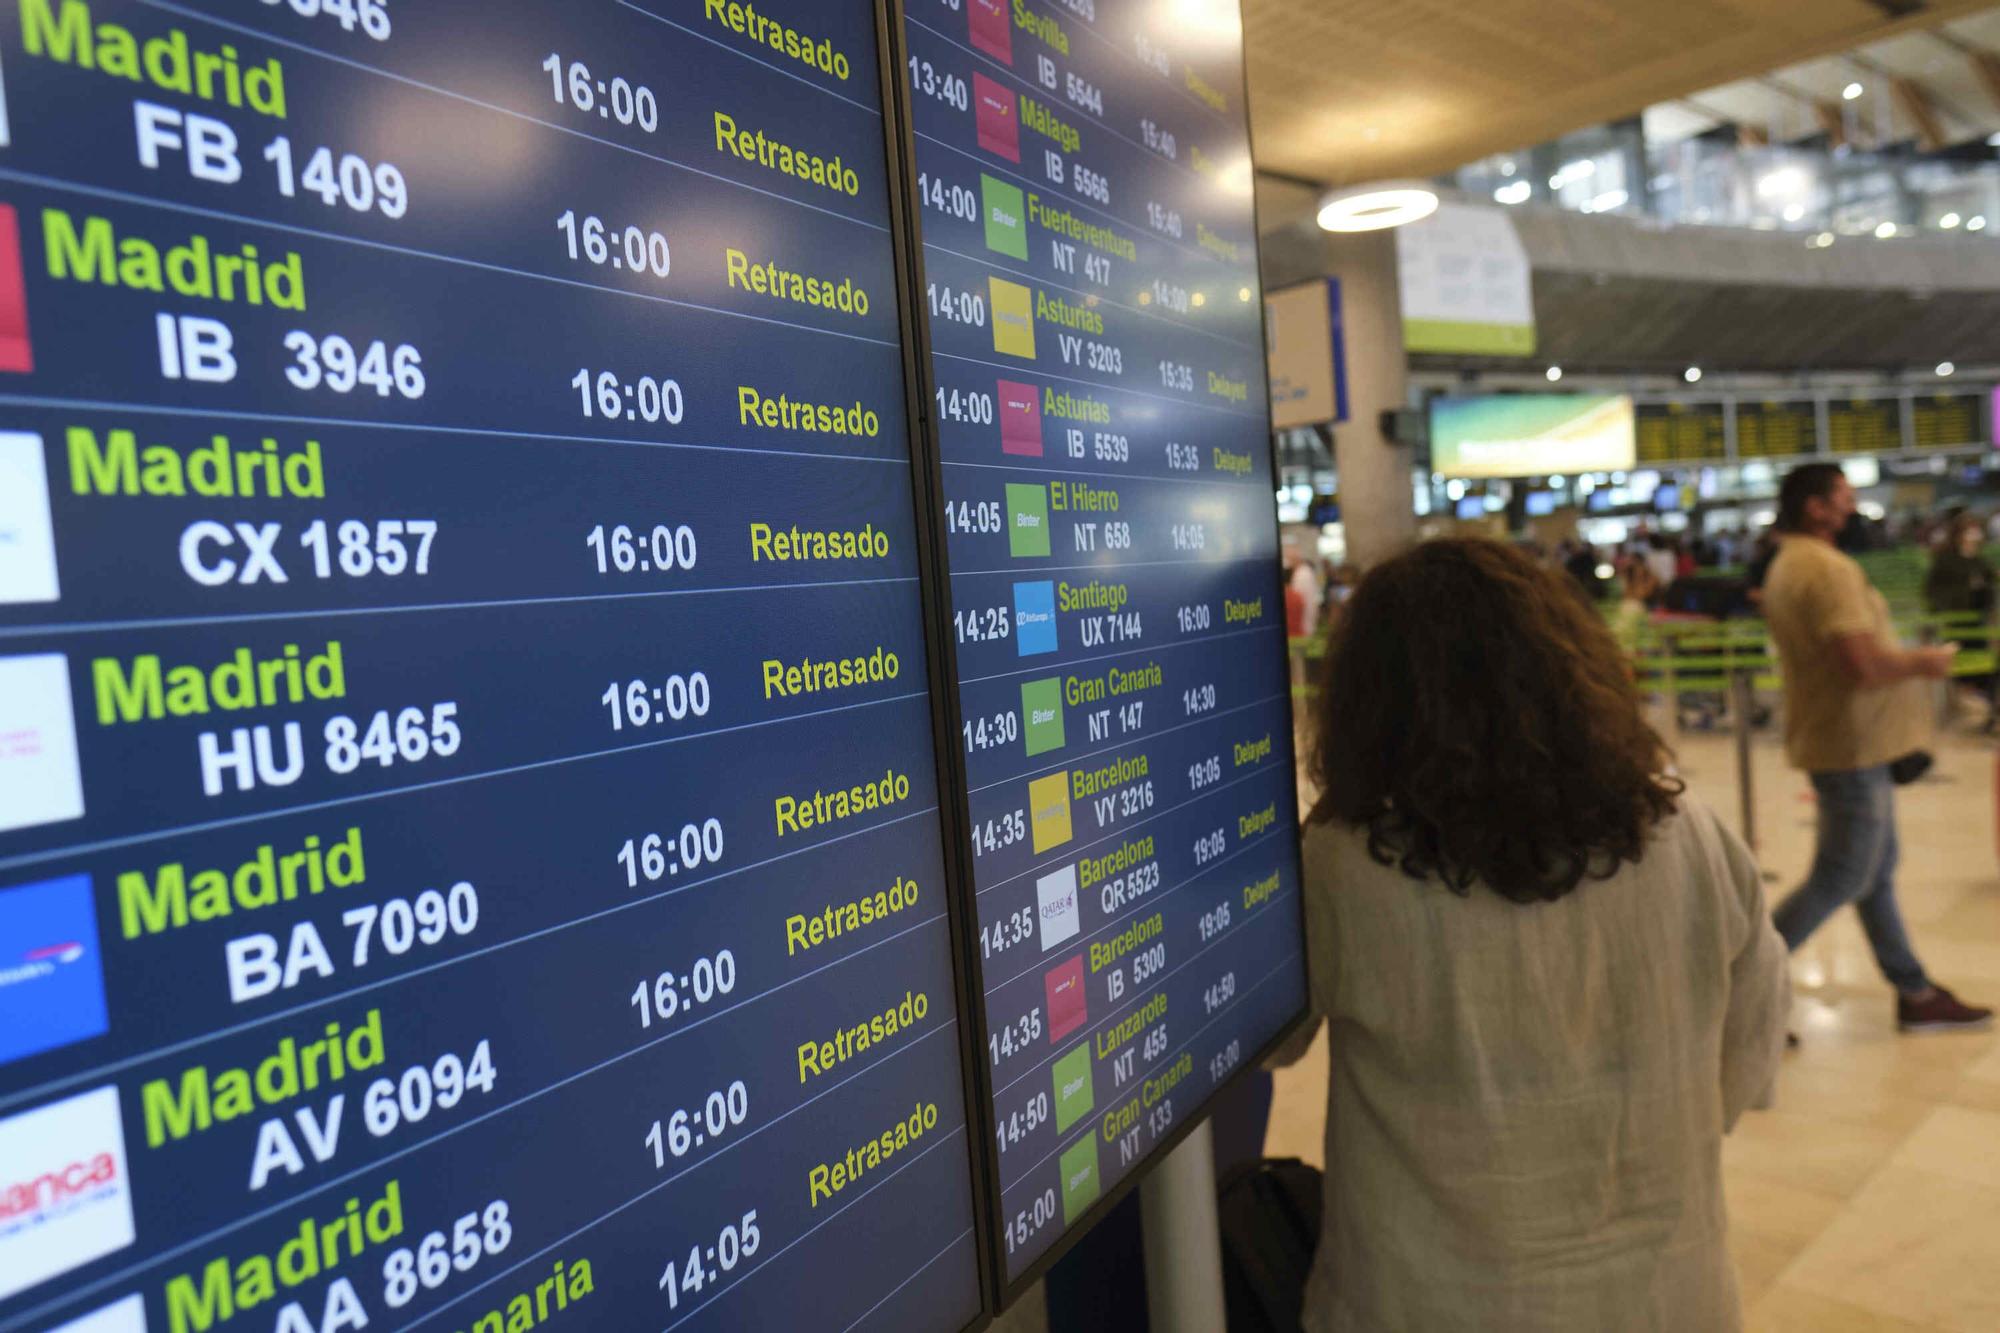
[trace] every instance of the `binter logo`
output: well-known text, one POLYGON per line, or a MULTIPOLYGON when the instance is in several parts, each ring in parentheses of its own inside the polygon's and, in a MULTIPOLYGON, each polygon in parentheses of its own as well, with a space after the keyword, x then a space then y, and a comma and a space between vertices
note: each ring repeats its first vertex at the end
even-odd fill
POLYGON ((1045 557, 1051 555, 1051 538, 1048 493, 1041 485, 1009 483, 1005 486, 1010 558, 1045 557))
POLYGON ((0 1120, 0 1300, 134 1243, 135 1233, 119 1098, 116 1087, 106 1087, 0 1120))
POLYGON ((999 180, 986 173, 981 173, 981 192, 985 229, 985 240, 989 249, 1023 261, 1028 259, 1028 238, 1025 220, 1025 200, 1022 188, 999 180))

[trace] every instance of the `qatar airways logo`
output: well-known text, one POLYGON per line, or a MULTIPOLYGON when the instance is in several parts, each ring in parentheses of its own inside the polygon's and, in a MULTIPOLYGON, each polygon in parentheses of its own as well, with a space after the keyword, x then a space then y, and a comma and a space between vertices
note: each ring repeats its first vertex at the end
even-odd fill
POLYGON ((119 1096, 116 1087, 106 1087, 0 1120, 0 1301, 133 1243, 135 1234, 119 1096))
POLYGON ((1047 950, 1077 935, 1080 929, 1080 909, 1075 865, 1070 865, 1038 879, 1037 886, 1041 948, 1047 950))

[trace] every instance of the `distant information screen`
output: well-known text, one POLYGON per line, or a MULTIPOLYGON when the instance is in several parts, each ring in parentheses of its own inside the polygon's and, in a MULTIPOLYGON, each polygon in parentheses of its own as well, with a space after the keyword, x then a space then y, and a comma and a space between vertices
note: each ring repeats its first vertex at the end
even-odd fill
POLYGON ((918 570, 875 6, 864 1, 310 0, 183 4, 21 0, 0 5, 0 1179, 0 1329, 100 1333, 377 1329, 961 1328, 980 1308, 973 1188, 918 570))
POLYGON ((1238 16, 1235 0, 1171 4, 1148 0, 910 0, 907 23, 919 204, 940 431, 963 748, 967 767, 985 1040, 1000 1207, 996 1238, 1009 1284, 1076 1227, 1304 1007, 1291 721, 1238 16))
POLYGON ((1433 470, 1444 476, 1466 478, 1516 478, 1534 475, 1627 470, 1634 465, 1637 453, 1637 425, 1633 400, 1629 395, 1532 393, 1436 397, 1428 405, 1433 470))

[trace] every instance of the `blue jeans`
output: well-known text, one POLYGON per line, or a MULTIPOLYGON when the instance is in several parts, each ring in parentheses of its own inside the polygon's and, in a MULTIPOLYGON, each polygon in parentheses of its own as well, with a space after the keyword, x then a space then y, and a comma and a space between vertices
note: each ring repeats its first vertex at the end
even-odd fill
POLYGON ((1894 894, 1898 849, 1893 803, 1894 785, 1886 765, 1859 770, 1810 774, 1818 799, 1817 846, 1809 878, 1776 909, 1775 922, 1789 949, 1795 950, 1841 906, 1855 905, 1882 973, 1900 992, 1919 992, 1929 987, 1928 979, 1910 944, 1894 894))

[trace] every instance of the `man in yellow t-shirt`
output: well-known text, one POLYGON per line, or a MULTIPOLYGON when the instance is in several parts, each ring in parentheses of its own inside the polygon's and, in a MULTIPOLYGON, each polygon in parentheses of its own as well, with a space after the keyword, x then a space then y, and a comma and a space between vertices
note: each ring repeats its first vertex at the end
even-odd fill
POLYGON ((1834 539, 1856 510, 1856 494, 1837 464, 1812 462, 1791 470, 1782 485, 1778 523, 1782 543, 1764 586, 1763 607, 1778 652, 1786 697, 1785 749, 1792 765, 1808 773, 1819 798, 1817 845, 1811 873, 1775 912, 1777 928, 1793 951, 1843 905, 1856 906, 1881 971, 1898 992, 1898 1026, 1903 1032, 1982 1028, 1992 1024, 1992 1010, 1966 1005, 1929 979, 1911 946, 1893 891, 1898 852, 1889 764, 1923 746, 1929 735, 1923 681, 1949 677, 1954 647, 1903 648, 1896 640, 1885 601, 1856 562, 1835 548, 1834 539))

